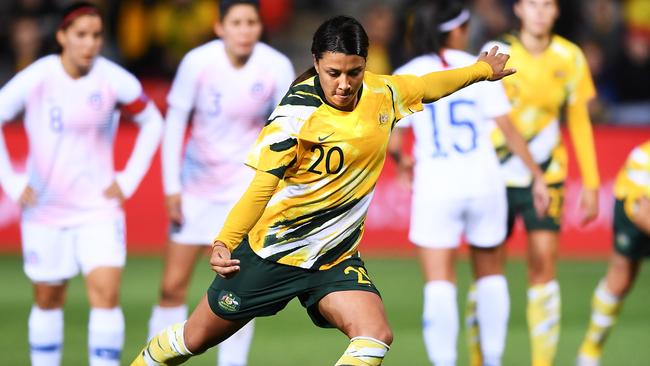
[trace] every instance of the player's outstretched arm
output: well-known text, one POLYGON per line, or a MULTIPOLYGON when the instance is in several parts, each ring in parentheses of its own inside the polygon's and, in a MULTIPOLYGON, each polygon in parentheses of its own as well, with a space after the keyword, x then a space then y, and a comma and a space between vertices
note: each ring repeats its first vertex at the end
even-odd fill
POLYGON ((498 80, 515 73, 515 69, 504 69, 506 62, 510 56, 496 52, 498 48, 496 46, 488 52, 482 53, 477 62, 471 66, 460 68, 429 73, 421 77, 422 81, 424 82, 423 103, 431 103, 437 100, 474 83, 486 80, 498 80))

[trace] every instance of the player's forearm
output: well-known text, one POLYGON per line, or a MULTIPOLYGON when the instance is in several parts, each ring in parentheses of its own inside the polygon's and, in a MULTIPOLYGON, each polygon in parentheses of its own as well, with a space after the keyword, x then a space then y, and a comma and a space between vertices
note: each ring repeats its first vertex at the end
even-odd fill
POLYGON ((473 83, 489 79, 493 75, 492 67, 486 62, 480 61, 470 66, 456 69, 434 72, 425 75, 421 77, 425 85, 424 92, 422 103, 431 103, 456 91, 473 83))
POLYGON ((181 156, 185 133, 190 112, 170 106, 167 111, 165 122, 161 153, 163 184, 163 188, 166 195, 175 194, 181 191, 181 183, 180 174, 181 156))
POLYGON ((586 103, 574 103, 567 106, 568 127, 575 150, 583 182, 584 187, 588 189, 597 189, 600 183, 593 137, 593 132, 586 103))
POLYGON ((218 236, 214 239, 213 243, 219 241, 225 244, 228 249, 232 252, 241 242, 246 234, 252 229, 262 215, 266 206, 271 198, 276 189, 280 179, 274 175, 263 171, 257 171, 247 190, 231 210, 218 236))
POLYGON ((161 139, 163 125, 160 113, 154 105, 150 102, 144 110, 134 117, 140 128, 133 150, 124 170, 117 175, 116 179, 123 194, 126 198, 130 197, 134 192, 147 171, 161 139))
POLYGON ((530 171, 536 178, 543 177, 543 173, 540 167, 534 160, 528 148, 528 145, 523 137, 512 124, 508 116, 505 115, 494 118, 496 123, 504 135, 507 146, 512 153, 518 156, 530 171))

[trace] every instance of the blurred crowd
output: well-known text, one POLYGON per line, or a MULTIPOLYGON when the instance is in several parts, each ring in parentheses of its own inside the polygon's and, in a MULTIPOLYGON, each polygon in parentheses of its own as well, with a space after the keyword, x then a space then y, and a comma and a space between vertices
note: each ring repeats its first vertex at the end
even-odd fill
MULTIPOLYGON (((592 105, 593 120, 601 122, 636 124, 650 124, 650 0, 559 0, 561 13, 555 32, 580 45, 586 55, 599 92, 598 99, 592 105)), ((104 55, 117 61, 142 78, 170 79, 184 54, 192 48, 214 37, 213 25, 218 18, 217 0, 95 0, 104 10, 106 17, 104 55)), ((315 26, 333 14, 348 14, 361 19, 371 39, 368 62, 369 70, 380 73, 388 73, 405 62, 411 55, 404 36, 409 17, 409 9, 417 0, 261 0, 261 11, 265 26, 264 40, 288 55, 299 72, 310 64, 309 46, 315 26)), ((17 72, 41 56, 55 50, 55 33, 58 23, 58 10, 70 0, 4 0, 0 4, 0 80, 2 85, 17 72)), ((472 10, 470 51, 477 52, 484 42, 518 27, 511 8, 515 0, 468 0, 468 5, 472 10)))

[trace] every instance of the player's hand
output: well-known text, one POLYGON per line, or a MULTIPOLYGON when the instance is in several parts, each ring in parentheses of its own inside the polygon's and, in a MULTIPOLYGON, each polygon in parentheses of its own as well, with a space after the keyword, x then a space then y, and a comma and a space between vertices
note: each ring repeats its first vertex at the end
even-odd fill
POLYGON ((478 60, 483 61, 487 63, 492 67, 493 75, 489 80, 494 81, 499 80, 516 72, 514 68, 505 69, 505 66, 510 56, 507 54, 497 53, 499 47, 495 46, 488 52, 482 52, 479 56, 478 60))
POLYGON ((633 213, 630 219, 636 227, 647 235, 650 235, 650 199, 646 197, 642 197, 635 202, 633 213))
POLYGON ((117 181, 114 180, 109 187, 104 190, 104 196, 109 199, 116 199, 121 204, 119 205, 123 205, 125 198, 123 193, 117 182, 117 181))
POLYGON ((182 225, 184 220, 182 212, 182 205, 181 194, 177 193, 177 194, 166 195, 165 202, 168 215, 171 221, 178 225, 182 225))
POLYGON ((595 220, 598 215, 599 206, 599 202, 598 189, 583 189, 580 200, 580 209, 582 214, 581 225, 584 226, 590 223, 595 220))
POLYGON ((37 196, 35 192, 31 186, 27 186, 24 190, 19 198, 19 202, 20 206, 24 208, 27 207, 32 207, 36 204, 37 200, 37 196))
POLYGON ((536 214, 538 218, 542 218, 546 215, 548 208, 550 204, 550 195, 545 181, 543 175, 534 178, 532 189, 533 198, 533 202, 536 214))
POLYGON ((210 261, 211 268, 220 276, 227 279, 231 278, 237 274, 240 269, 239 265, 240 261, 236 259, 231 259, 231 254, 229 250, 223 242, 217 241, 213 245, 210 261))
POLYGON ((397 165, 397 178, 400 185, 408 190, 412 190, 413 174, 414 161, 412 157, 407 155, 401 155, 399 161, 397 165))

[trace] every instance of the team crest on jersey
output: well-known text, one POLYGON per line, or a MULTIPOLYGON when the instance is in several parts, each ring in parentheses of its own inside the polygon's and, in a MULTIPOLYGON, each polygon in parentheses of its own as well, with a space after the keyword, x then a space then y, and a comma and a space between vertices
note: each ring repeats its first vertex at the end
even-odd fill
POLYGON ((101 92, 93 92, 89 97, 88 102, 91 107, 92 108, 97 110, 101 108, 102 102, 101 92))
POLYGON ((264 87, 263 83, 258 81, 259 82, 254 83, 252 87, 251 88, 251 93, 255 96, 260 96, 264 91, 264 87))
POLYGON ((239 310, 241 303, 241 299, 237 295, 230 291, 222 290, 219 295, 218 303, 219 307, 226 311, 231 312, 235 312, 239 310))
POLYGON ((382 125, 389 121, 389 117, 387 113, 380 113, 379 117, 379 121, 380 125, 382 125))

